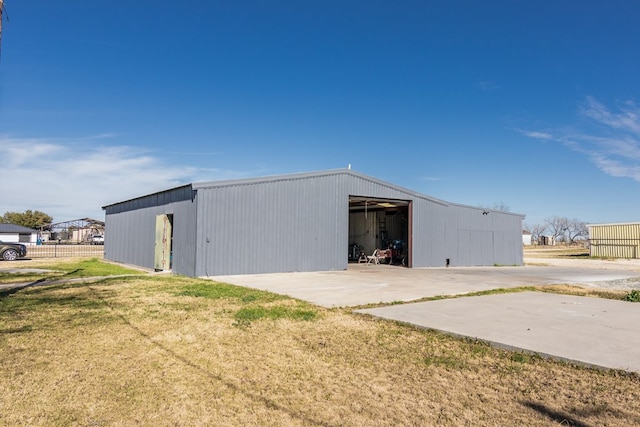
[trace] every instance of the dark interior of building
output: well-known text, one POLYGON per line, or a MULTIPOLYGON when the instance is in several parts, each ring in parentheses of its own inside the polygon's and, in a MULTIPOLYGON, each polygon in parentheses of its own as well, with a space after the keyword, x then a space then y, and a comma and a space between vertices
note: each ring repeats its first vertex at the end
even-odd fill
POLYGON ((373 262, 409 266, 410 262, 409 252, 410 244, 410 219, 409 210, 410 202, 403 200, 372 198, 356 196, 350 196, 349 201, 349 248, 348 252, 349 262, 369 263, 373 262))

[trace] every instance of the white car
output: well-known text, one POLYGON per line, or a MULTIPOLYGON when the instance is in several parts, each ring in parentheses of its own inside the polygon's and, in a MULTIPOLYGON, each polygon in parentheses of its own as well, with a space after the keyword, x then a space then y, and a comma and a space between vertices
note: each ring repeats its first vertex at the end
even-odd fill
POLYGON ((96 245, 104 245, 104 236, 100 235, 93 235, 91 238, 91 244, 96 245))

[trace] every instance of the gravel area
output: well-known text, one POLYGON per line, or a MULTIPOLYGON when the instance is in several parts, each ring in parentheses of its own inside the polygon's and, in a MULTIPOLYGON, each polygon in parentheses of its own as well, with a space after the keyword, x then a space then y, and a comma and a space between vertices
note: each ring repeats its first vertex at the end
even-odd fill
POLYGON ((589 283, 582 283, 581 286, 600 289, 623 290, 640 290, 640 259, 614 259, 610 260, 592 259, 543 258, 539 257, 524 257, 525 265, 539 265, 563 267, 597 270, 611 270, 637 272, 638 277, 615 280, 597 281, 589 283))
POLYGON ((625 290, 640 290, 640 276, 635 278, 616 280, 599 282, 595 282, 591 284, 585 285, 587 286, 600 289, 625 290))
POLYGON ((614 259, 610 260, 594 259, 584 259, 556 258, 532 257, 525 256, 524 259, 525 265, 541 265, 567 267, 595 269, 625 270, 636 271, 640 274, 640 259, 614 259))

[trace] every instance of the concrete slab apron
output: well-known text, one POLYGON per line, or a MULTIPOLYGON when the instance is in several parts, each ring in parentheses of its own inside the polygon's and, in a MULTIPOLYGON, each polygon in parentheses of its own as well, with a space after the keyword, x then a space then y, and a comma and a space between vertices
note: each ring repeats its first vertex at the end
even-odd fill
POLYGON ((369 304, 413 301, 421 298, 443 295, 456 295, 500 288, 511 288, 520 286, 565 283, 592 285, 601 281, 626 280, 639 275, 636 271, 589 270, 574 268, 532 266, 516 267, 467 267, 412 269, 397 266, 352 264, 344 271, 280 273, 222 276, 208 277, 214 280, 273 292, 286 295, 326 307, 335 307, 356 306, 369 304))
POLYGON ((530 292, 458 298, 359 310, 357 312, 437 330, 456 335, 480 339, 501 347, 517 349, 593 366, 631 371, 640 373, 640 336, 637 332, 637 323, 640 318, 640 304, 603 299, 530 292))

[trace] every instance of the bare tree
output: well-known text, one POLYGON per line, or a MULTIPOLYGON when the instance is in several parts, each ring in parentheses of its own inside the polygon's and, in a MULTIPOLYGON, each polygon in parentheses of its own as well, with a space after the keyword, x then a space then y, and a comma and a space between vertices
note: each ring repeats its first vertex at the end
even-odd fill
POLYGON ((569 227, 569 220, 565 217, 553 216, 553 217, 545 219, 545 223, 546 227, 553 237, 554 241, 560 241, 564 240, 566 234, 569 227))
POLYGON ((498 204, 497 202, 490 206, 482 204, 478 204, 478 207, 480 207, 487 210, 499 212, 509 212, 511 211, 510 207, 503 202, 499 202, 498 204))
POLYGON ((569 219, 565 217, 553 216, 553 217, 545 219, 545 224, 546 228, 552 235, 555 241, 560 242, 562 241, 571 244, 575 243, 575 241, 588 236, 588 229, 585 222, 575 219, 569 219))
POLYGON ((568 222, 568 226, 566 232, 566 236, 568 240, 568 243, 573 244, 576 240, 580 238, 584 238, 588 237, 588 228, 586 225, 586 223, 577 219, 573 219, 568 222))
POLYGON ((525 224, 524 226, 526 230, 530 232, 532 236, 532 241, 538 243, 540 242, 540 238, 546 230, 546 225, 542 224, 537 224, 529 225, 525 224))
POLYGON ((510 207, 503 202, 498 202, 500 203, 494 203, 493 207, 491 209, 495 211, 504 212, 509 212, 511 211, 510 207))

